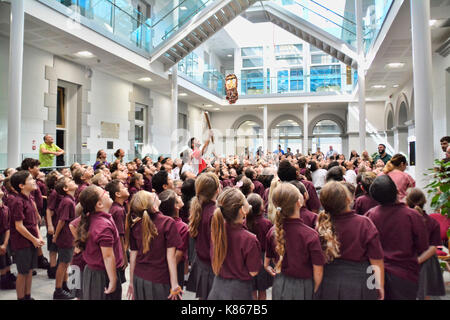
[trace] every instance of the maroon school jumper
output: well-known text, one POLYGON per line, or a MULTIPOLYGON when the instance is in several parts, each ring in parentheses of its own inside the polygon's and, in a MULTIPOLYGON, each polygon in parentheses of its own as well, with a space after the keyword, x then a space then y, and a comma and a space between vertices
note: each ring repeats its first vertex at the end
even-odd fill
POLYGON ((426 227, 428 232, 429 238, 429 245, 432 246, 440 246, 443 244, 442 243, 440 235, 440 226, 438 222, 434 219, 431 217, 424 211, 424 215, 423 215, 426 227))
POLYGON ((306 189, 308 192, 309 198, 306 202, 306 208, 311 211, 318 210, 320 209, 321 205, 320 201, 313 183, 307 180, 300 180, 304 185, 306 189))
POLYGON ((357 214, 362 215, 363 215, 372 208, 376 207, 379 203, 371 197, 366 194, 359 197, 355 200, 354 209, 357 214))
POLYGON ((256 179, 252 181, 255 187, 253 192, 259 194, 261 197, 262 198, 264 197, 265 189, 262 183, 256 179))
POLYGON ((133 196, 133 195, 142 190, 140 187, 139 189, 133 186, 131 187, 129 187, 129 196, 128 201, 132 201, 131 200, 133 196))
POLYGON ((43 209, 43 199, 41 191, 39 187, 36 188, 36 189, 32 191, 30 195, 32 196, 35 203, 38 211, 41 216, 43 209))
POLYGON ((75 196, 74 197, 77 204, 79 201, 79 197, 82 191, 89 186, 89 184, 85 183, 85 182, 78 186, 78 187, 75 193, 75 196))
MULTIPOLYGON (((58 222, 61 221, 65 222, 65 223, 58 236, 56 240, 56 245, 60 248, 73 248, 73 236, 71 232, 69 227, 69 223, 75 218, 75 202, 74 198, 70 195, 66 195, 60 202, 57 211, 56 209, 56 214, 58 222)), ((57 224, 54 227, 56 232, 57 224)))
POLYGON ((154 214, 153 215, 152 220, 155 225, 158 232, 157 236, 151 240, 149 250, 144 255, 143 251, 142 236, 142 220, 140 220, 131 228, 130 237, 130 249, 133 251, 138 251, 136 259, 134 274, 140 278, 155 283, 166 284, 170 284, 170 277, 167 259, 167 248, 178 248, 182 246, 182 241, 176 227, 175 222, 171 217, 165 216, 159 212, 154 214))
POLYGON ((150 178, 150 179, 145 176, 144 177, 144 184, 143 188, 145 191, 152 192, 152 178, 150 178))
POLYGON ((380 239, 384 253, 384 262, 386 271, 400 278, 417 283, 419 278, 420 266, 418 263, 418 256, 428 248, 428 236, 425 225, 422 218, 418 212, 408 207, 402 203, 395 203, 397 204, 381 205, 369 210, 366 214, 374 223, 378 230, 380 235, 380 239))
POLYGON ((116 266, 117 269, 123 265, 123 252, 117 228, 112 217, 109 213, 101 212, 94 212, 96 213, 91 213, 89 218, 90 222, 88 233, 88 238, 86 242, 86 246, 83 252, 83 258, 90 269, 99 271, 106 270, 101 249, 101 247, 108 247, 112 248, 115 256, 116 266))
POLYGON ((370 259, 379 260, 383 259, 383 251, 379 237, 379 233, 372 221, 367 217, 356 214, 354 211, 333 215, 335 231, 340 244, 340 255, 339 259, 361 262, 367 261, 370 259))
MULTIPOLYGON (((78 253, 75 253, 75 251, 72 258, 71 265, 73 265, 78 266, 81 272, 83 272, 86 264, 86 262, 84 261, 82 252, 78 253)), ((80 222, 81 218, 80 216, 71 221, 70 224, 71 225, 77 229, 80 222)))
MULTIPOLYGON (((248 281, 254 279, 248 272, 257 272, 262 268, 261 251, 261 246, 255 235, 244 229, 242 224, 226 224, 227 244, 227 253, 219 273, 219 277, 226 279, 238 279, 244 281, 248 281)), ((211 258, 213 255, 213 245, 211 245, 211 258)))
MULTIPOLYGON (((8 207, 3 204, 0 207, 0 239, 9 229, 10 231, 10 218, 9 211, 8 207)), ((0 243, 0 244, 4 244, 2 243, 0 243)))
POLYGON ((211 235, 211 222, 216 206, 214 201, 208 201, 202 205, 201 221, 198 227, 198 234, 196 238, 196 244, 195 244, 197 256, 204 264, 211 265, 210 255, 211 235))
POLYGON ((316 224, 318 216, 317 214, 309 210, 305 207, 301 207, 300 210, 300 217, 303 222, 308 226, 313 229, 315 229, 316 224))
MULTIPOLYGON (((285 253, 282 264, 281 271, 284 275, 291 277, 303 279, 309 279, 313 278, 313 265, 321 266, 325 264, 325 258, 322 252, 318 232, 305 225, 300 219, 288 219, 284 220, 283 227, 285 234, 285 253)), ((278 259, 279 257, 276 251, 275 229, 275 225, 269 231, 266 237, 267 241, 267 246, 266 257, 271 258, 278 259)))
POLYGON ((256 216, 253 223, 253 230, 248 230, 251 232, 255 234, 260 244, 262 251, 265 252, 266 250, 266 235, 273 225, 271 221, 268 219, 264 218, 262 214, 261 214, 257 216, 256 216))
POLYGON ((63 197, 62 195, 58 194, 58 192, 57 191, 53 189, 48 197, 47 202, 47 209, 53 211, 53 215, 52 215, 51 219, 54 229, 56 229, 57 224, 58 220, 57 218, 56 209, 58 208, 59 204, 63 197))
POLYGON ((126 211, 124 206, 116 202, 113 202, 113 203, 109 211, 109 212, 113 218, 120 236, 124 237, 125 233, 125 221, 126 211))
POLYGON ((176 228, 179 234, 183 244, 175 249, 182 251, 183 253, 183 259, 180 261, 186 261, 188 257, 188 253, 189 239, 188 225, 182 221, 181 217, 176 217, 172 219, 174 219, 176 228))
POLYGON ((10 225, 10 239, 11 249, 14 251, 30 247, 34 248, 33 243, 21 235, 17 230, 15 226, 15 221, 23 221, 24 226, 34 237, 38 238, 37 222, 36 211, 34 203, 30 195, 30 197, 25 196, 25 195, 21 193, 9 199, 10 225))

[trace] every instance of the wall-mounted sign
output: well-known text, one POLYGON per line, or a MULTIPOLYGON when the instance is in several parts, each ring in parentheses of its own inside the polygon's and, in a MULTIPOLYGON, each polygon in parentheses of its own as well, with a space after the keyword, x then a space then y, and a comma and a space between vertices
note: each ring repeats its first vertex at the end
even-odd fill
POLYGON ((102 121, 101 124, 101 138, 118 139, 119 139, 120 128, 120 124, 118 123, 111 123, 102 121))
POLYGON ((107 141, 107 149, 110 150, 114 148, 113 143, 113 141, 107 141))

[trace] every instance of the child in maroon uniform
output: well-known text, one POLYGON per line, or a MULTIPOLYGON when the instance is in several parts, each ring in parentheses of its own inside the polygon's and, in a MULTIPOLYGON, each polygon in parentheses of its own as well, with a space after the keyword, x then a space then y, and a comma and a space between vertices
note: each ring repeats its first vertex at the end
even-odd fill
POLYGON ((11 176, 11 184, 18 194, 9 202, 10 218, 10 232, 11 248, 14 252, 18 274, 16 282, 16 289, 18 300, 31 300, 32 270, 37 267, 37 248, 43 246, 44 242, 39 232, 35 205, 30 196, 31 192, 37 188, 35 181, 28 171, 19 171, 11 176))
POLYGON ((73 178, 75 182, 78 186, 78 188, 75 193, 75 200, 77 204, 79 201, 79 196, 83 190, 91 184, 91 179, 93 176, 93 171, 92 167, 82 168, 84 167, 77 169, 76 169, 73 174, 73 178))
POLYGON ((175 225, 175 221, 171 218, 163 215, 158 211, 160 203, 157 194, 144 191, 139 191, 133 198, 130 204, 130 212, 127 216, 126 231, 126 243, 130 245, 130 284, 128 290, 128 297, 138 300, 152 300, 181 299, 182 290, 178 283, 176 265, 176 248, 181 247, 182 243, 180 236, 175 225))
POLYGON ((0 283, 0 289, 5 290, 14 289, 16 288, 15 281, 15 277, 10 271, 11 259, 8 246, 10 235, 10 221, 8 207, 2 203, 2 199, 4 195, 3 190, 0 189, 0 272, 1 276, 0 283))
POLYGON ((58 220, 52 241, 57 245, 58 251, 58 265, 56 274, 55 289, 53 296, 53 300, 62 300, 73 299, 66 281, 64 281, 67 275, 67 269, 72 259, 73 253, 73 237, 69 228, 69 224, 75 217, 75 205, 74 194, 78 187, 72 179, 67 178, 63 178, 58 180, 55 186, 55 189, 62 198, 56 211, 56 215, 58 220))
POLYGON ((311 228, 315 230, 318 215, 314 212, 310 211, 306 206, 307 201, 309 198, 308 192, 306 188, 303 183, 297 180, 293 180, 289 182, 294 185, 300 192, 303 197, 304 200, 303 205, 300 210, 300 217, 304 224, 305 224, 311 228))
POLYGON ((380 238, 384 253, 385 275, 385 300, 415 300, 417 295, 420 266, 418 262, 418 257, 429 247, 427 231, 421 216, 415 210, 408 208, 405 204, 397 202, 397 189, 395 184, 388 175, 382 175, 375 179, 370 188, 370 195, 381 204, 369 210, 366 214, 374 223, 379 232, 380 238))
POLYGON ((130 197, 128 190, 123 184, 120 180, 115 179, 106 185, 106 191, 108 191, 111 198, 114 201, 109 211, 113 218, 117 228, 122 246, 123 250, 124 260, 124 266, 122 270, 120 270, 121 281, 122 283, 126 282, 125 269, 128 264, 127 254, 125 246, 125 229, 126 209, 124 205, 125 201, 130 197))
POLYGON ((57 171, 52 171, 47 175, 46 180, 46 184, 49 192, 47 200, 46 218, 47 232, 47 248, 49 252, 50 262, 50 266, 47 271, 49 279, 55 279, 56 275, 57 263, 57 252, 58 250, 56 245, 53 241, 53 235, 55 231, 57 224, 57 216, 55 212, 59 205, 59 203, 62 198, 54 188, 56 183, 58 179, 62 178, 62 175, 57 171))
POLYGON ((439 223, 428 215, 423 209, 426 202, 426 198, 423 192, 417 188, 412 188, 409 192, 406 198, 406 202, 409 207, 415 209, 422 216, 429 235, 429 248, 419 256, 418 261, 421 266, 419 278, 419 286, 417 298, 420 300, 429 299, 429 296, 444 296, 446 292, 442 273, 439 262, 436 255, 437 246, 443 245, 440 238, 440 227, 439 223))
POLYGON ((220 195, 217 200, 218 207, 215 211, 212 219, 211 234, 212 243, 211 248, 211 256, 212 266, 215 276, 212 288, 208 296, 208 300, 251 300, 253 288, 253 277, 257 275, 262 265, 261 256, 261 247, 255 235, 244 229, 243 225, 245 218, 249 211, 250 207, 244 195, 237 188, 229 188, 220 195))
POLYGON ((118 272, 123 266, 123 253, 117 228, 112 217, 108 212, 112 204, 112 200, 109 196, 107 191, 97 186, 89 186, 82 191, 79 198, 82 208, 81 219, 78 228, 78 238, 76 241, 76 245, 83 250, 83 258, 86 263, 83 274, 83 282, 82 286, 83 300, 121 300, 122 290, 118 272))
MULTIPOLYGON (((270 221, 263 216, 264 208, 263 200, 258 194, 252 193, 246 198, 251 208, 246 218, 246 225, 249 231, 256 235, 262 250, 262 262, 266 251, 266 241, 265 237, 267 233, 273 225, 270 221)), ((253 284, 253 300, 266 300, 266 290, 272 286, 273 282, 273 277, 267 273, 262 264, 258 274, 254 279, 253 284)))
POLYGON ((298 189, 289 183, 282 183, 274 189, 272 196, 272 201, 276 208, 275 225, 267 234, 267 251, 264 265, 269 274, 275 277, 272 292, 272 296, 273 300, 311 300, 321 284, 323 273, 323 266, 325 262, 317 232, 304 224, 300 218, 300 209, 303 205, 304 200, 298 189), (276 266, 275 270, 269 265, 271 261, 270 259, 274 259, 276 266))
POLYGON ((195 250, 196 256, 193 262, 190 275, 188 281, 187 290, 196 292, 196 296, 202 300, 206 300, 211 290, 214 279, 214 274, 211 265, 210 251, 211 239, 211 221, 216 208, 215 201, 218 195, 220 182, 215 174, 211 173, 203 173, 198 176, 195 183, 196 195, 191 201, 189 223, 189 231, 190 235, 195 241, 195 250))
POLYGON ((367 211, 376 206, 380 204, 372 198, 369 193, 370 186, 376 178, 376 174, 372 172, 365 172, 361 174, 360 188, 364 194, 356 198, 355 202, 354 207, 355 212, 360 215, 364 215, 367 211))
POLYGON ((188 228, 187 224, 183 222, 179 216, 180 209, 184 206, 184 204, 180 196, 177 195, 175 191, 171 190, 166 190, 158 195, 161 202, 159 209, 164 215, 171 217, 175 220, 175 224, 182 241, 182 246, 177 248, 176 255, 178 282, 181 288, 183 288, 184 282, 184 276, 188 269, 187 260, 189 241, 189 235, 188 228))
POLYGON ((317 229, 322 242, 323 250, 327 260, 324 270, 324 275, 318 298, 325 300, 367 300, 384 299, 384 275, 383 252, 376 227, 369 218, 358 215, 349 208, 354 197, 342 182, 330 181, 321 189, 320 200, 325 211, 319 214, 317 229), (376 284, 368 286, 370 274, 367 270, 371 264, 375 271, 376 284))
POLYGON ((131 176, 130 180, 129 189, 129 200, 131 201, 132 198, 134 194, 141 190, 142 190, 143 187, 145 182, 144 181, 143 175, 139 173, 135 173, 131 176))

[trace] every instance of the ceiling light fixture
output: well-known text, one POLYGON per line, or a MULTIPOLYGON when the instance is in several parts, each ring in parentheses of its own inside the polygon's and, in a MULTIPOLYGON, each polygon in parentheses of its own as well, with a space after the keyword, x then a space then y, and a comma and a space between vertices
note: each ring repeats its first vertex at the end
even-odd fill
POLYGON ((80 51, 75 54, 76 55, 83 58, 91 58, 95 56, 90 52, 88 51, 80 51))
POLYGON ((433 20, 435 19, 429 21, 429 25, 430 27, 434 26, 437 21, 438 20, 433 20))
POLYGON ((382 89, 386 88, 386 85, 373 85, 372 88, 377 89, 382 89))
POLYGON ((227 57, 232 57, 233 55, 232 54, 228 54, 227 57))
POLYGON ((179 93, 179 96, 187 96, 187 93, 179 93))
POLYGON ((188 9, 186 8, 188 7, 182 6, 181 5, 180 10, 184 11, 188 9))
POLYGON ((150 82, 153 80, 149 77, 144 77, 139 79, 137 80, 139 81, 146 82, 150 82))
POLYGON ((398 69, 404 67, 405 63, 398 62, 394 62, 392 63, 388 63, 387 66, 388 68, 393 69, 398 69))
POLYGON ((204 105, 204 107, 212 107, 212 105, 211 104, 208 104, 204 105))
POLYGON ((395 88, 400 87, 398 86, 400 85, 396 84, 392 86, 394 87, 392 88, 395 88))
POLYGON ((215 108, 211 110, 215 111, 219 111, 221 109, 219 108, 215 108))

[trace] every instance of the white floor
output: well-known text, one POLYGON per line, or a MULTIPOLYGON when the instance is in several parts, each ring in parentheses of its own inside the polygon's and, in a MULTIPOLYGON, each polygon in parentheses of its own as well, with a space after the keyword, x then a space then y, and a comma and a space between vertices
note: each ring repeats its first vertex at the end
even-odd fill
MULTIPOLYGON (((49 279, 47 275, 47 271, 42 269, 37 269, 37 275, 33 277, 31 296, 36 300, 52 300, 54 290, 55 280, 49 279)), ((15 290, 0 290, 0 300, 16 300, 17 298, 15 290)), ((447 294, 445 297, 433 297, 433 299, 442 300, 450 300, 450 273, 446 271, 444 275, 446 284, 447 294)), ((195 293, 185 291, 183 295, 183 300, 196 300, 195 293)), ((122 299, 126 301, 126 295, 128 288, 128 281, 122 285, 122 299)), ((48 252, 45 245, 43 249, 45 257, 48 257, 48 252)), ((271 297, 271 288, 267 292, 267 297, 270 301, 271 297)), ((47 234, 45 228, 41 228, 41 234, 43 235, 47 234)), ((16 273, 16 268, 14 264, 11 268, 12 272, 16 273)), ((126 273, 127 281, 129 278, 129 268, 128 267, 126 273)))

